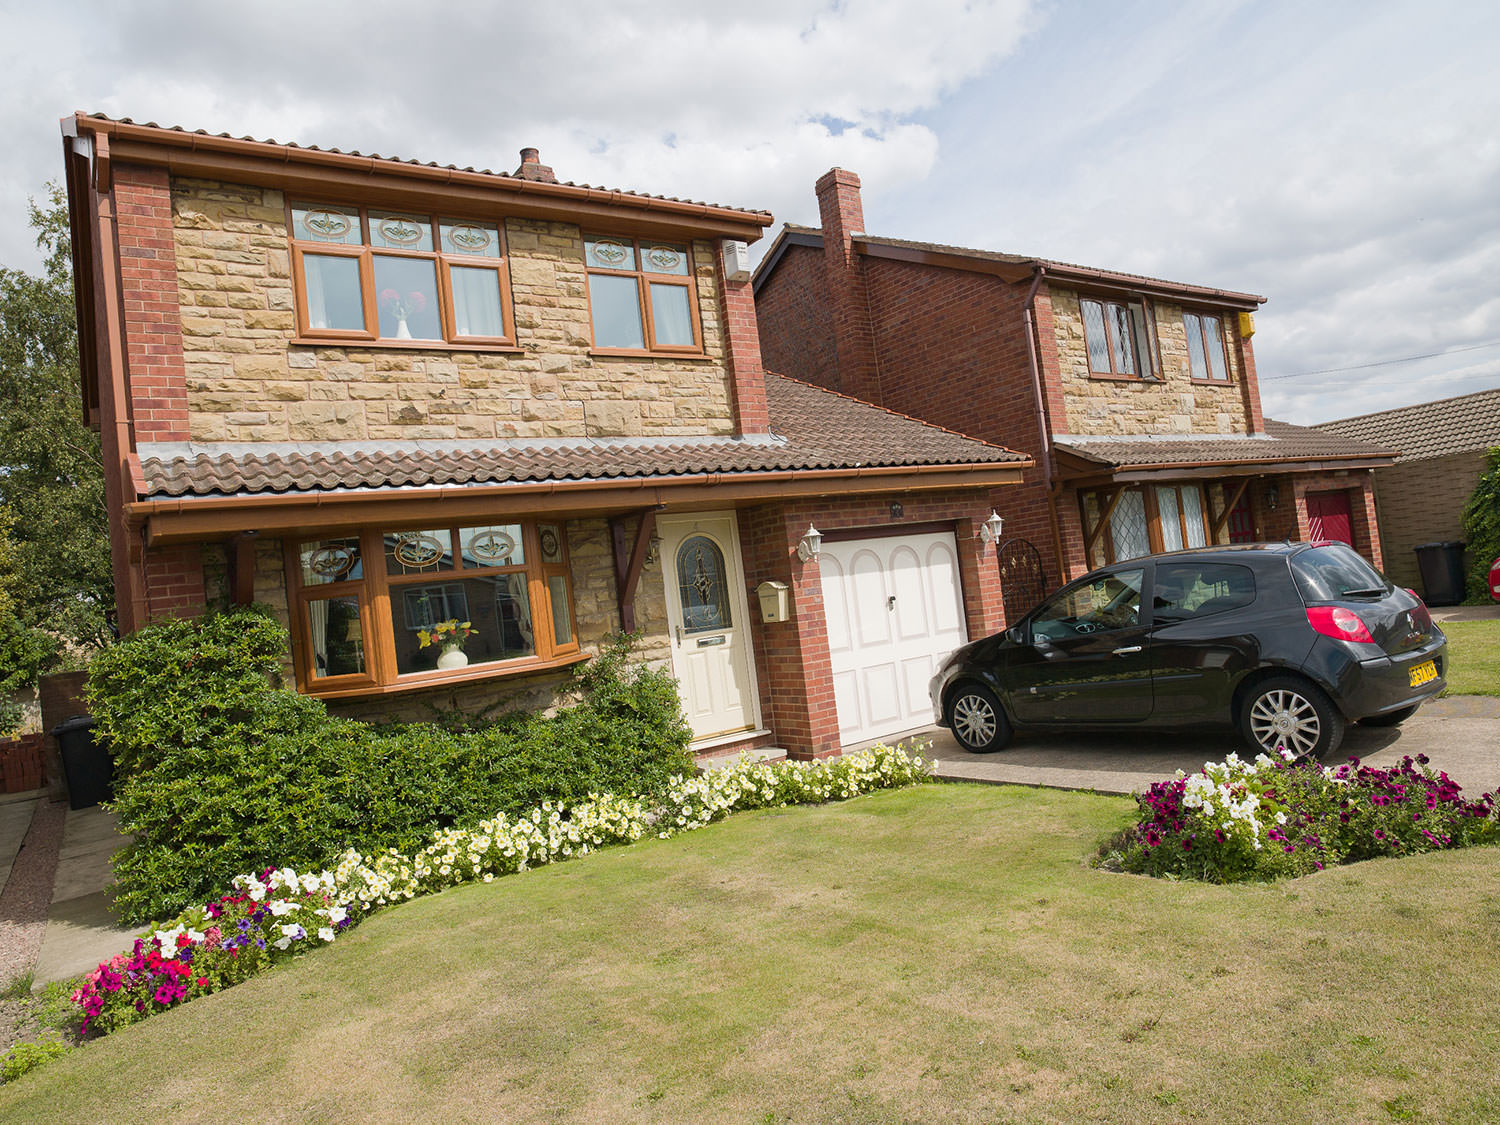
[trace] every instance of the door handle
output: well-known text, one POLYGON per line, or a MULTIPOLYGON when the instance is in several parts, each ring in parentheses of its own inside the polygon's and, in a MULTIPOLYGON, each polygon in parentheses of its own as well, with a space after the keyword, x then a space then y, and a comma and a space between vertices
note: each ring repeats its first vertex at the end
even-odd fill
POLYGON ((1139 645, 1135 645, 1113 649, 1113 655, 1125 655, 1138 653, 1142 651, 1143 646, 1139 645))
POLYGON ((682 628, 680 625, 676 627, 676 642, 679 647, 681 646, 683 637, 682 628))
POLYGON ((893 610, 896 602, 896 597, 893 595, 888 597, 887 602, 887 607, 888 611, 893 610))

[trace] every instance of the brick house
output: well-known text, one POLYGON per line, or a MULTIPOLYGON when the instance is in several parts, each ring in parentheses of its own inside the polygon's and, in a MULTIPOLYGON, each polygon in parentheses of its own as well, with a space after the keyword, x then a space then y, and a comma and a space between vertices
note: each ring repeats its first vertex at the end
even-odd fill
POLYGON ((346 714, 421 715, 425 704, 470 709, 495 704, 547 707, 572 666, 617 628, 641 631, 647 656, 674 669, 700 756, 775 745, 803 758, 927 725, 926 678, 951 647, 999 628, 1004 614, 987 521, 993 488, 1020 482, 1026 456, 763 370, 745 247, 772 222, 768 213, 560 182, 529 148, 515 173, 494 173, 194 132, 80 114, 63 120, 86 414, 101 429, 121 630, 222 603, 266 603, 289 628, 288 681, 346 714), (436 624, 469 620, 475 631, 461 647, 427 643, 436 624))
POLYGON ((1420 588, 1421 580, 1414 548, 1422 543, 1464 540, 1462 511, 1485 468, 1487 451, 1500 446, 1500 388, 1318 424, 1319 431, 1371 442, 1400 451, 1394 464, 1374 471, 1375 504, 1379 517, 1381 543, 1387 574, 1403 585, 1420 588))
POLYGON ((1033 257, 870 236, 864 230, 859 178, 835 168, 817 182, 821 228, 787 225, 776 237, 754 275, 763 356, 769 368, 1032 454, 1023 485, 994 496, 1007 533, 1001 561, 1010 616, 1031 608, 1043 591, 1094 566, 1150 552, 1216 542, 1340 538, 1381 564, 1371 469, 1393 463, 1392 450, 1337 435, 1266 420, 1262 417, 1251 338, 1259 296, 1077 266, 1033 257))

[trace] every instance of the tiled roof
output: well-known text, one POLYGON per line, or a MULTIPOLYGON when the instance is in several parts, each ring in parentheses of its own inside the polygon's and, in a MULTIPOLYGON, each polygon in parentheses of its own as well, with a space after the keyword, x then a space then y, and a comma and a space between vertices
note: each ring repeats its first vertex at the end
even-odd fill
POLYGON ((796 380, 767 373, 766 384, 773 439, 692 438, 672 439, 543 439, 475 444, 460 442, 367 443, 339 442, 142 446, 141 455, 148 496, 267 494, 329 490, 548 481, 662 478, 686 475, 875 467, 1020 465, 1029 459, 1023 454, 971 438, 796 380))
POLYGON ((1271 463, 1361 459, 1392 459, 1396 452, 1378 444, 1267 419, 1264 436, 1216 436, 1210 435, 1118 436, 1087 437, 1076 435, 1058 435, 1053 442, 1058 450, 1115 469, 1140 468, 1159 465, 1170 466, 1271 463))
MULTIPOLYGON (((1197 291, 1207 297, 1217 296, 1240 303, 1263 303, 1265 298, 1257 295, 1205 286, 1176 282, 1150 276, 1086 266, 1033 256, 921 241, 878 237, 867 234, 853 236, 859 241, 867 244, 1029 268, 1040 267, 1064 274, 1103 278, 1136 284, 1142 287, 1197 291)), ((821 239, 822 228, 785 223, 786 233, 821 239)), ((765 260, 770 263, 772 255, 768 253, 765 260)))
POLYGON ((1313 428, 1328 433, 1376 442, 1400 450, 1399 462, 1436 458, 1455 454, 1481 451, 1500 445, 1500 387, 1476 393, 1323 423, 1313 428))
MULTIPOLYGON (((282 147, 314 153, 322 153, 446 171, 465 172, 511 180, 524 178, 511 173, 398 157, 349 150, 242 136, 237 137, 226 132, 210 133, 205 130, 190 130, 178 125, 165 126, 154 122, 138 122, 128 117, 114 118, 102 113, 80 113, 79 117, 89 120, 161 130, 165 132, 282 147)), ((715 204, 669 196, 603 187, 570 181, 558 181, 564 186, 597 191, 608 191, 622 196, 741 211, 748 216, 760 218, 769 223, 772 217, 769 212, 720 204, 715 204)))

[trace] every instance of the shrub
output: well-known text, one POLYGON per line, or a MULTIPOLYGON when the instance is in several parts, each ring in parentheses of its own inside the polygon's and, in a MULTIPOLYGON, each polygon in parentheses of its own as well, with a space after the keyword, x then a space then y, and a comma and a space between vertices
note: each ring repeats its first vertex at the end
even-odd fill
POLYGON ((617 639, 575 673, 575 701, 552 716, 515 715, 465 731, 424 723, 377 726, 329 715, 321 702, 272 685, 288 640, 282 627, 262 610, 237 610, 194 621, 174 621, 146 628, 95 657, 88 692, 99 735, 113 747, 117 770, 115 808, 132 842, 115 856, 116 902, 123 916, 134 923, 169 916, 206 899, 238 873, 279 863, 301 868, 329 866, 344 849, 414 849, 438 829, 471 823, 496 812, 516 813, 548 801, 577 801, 591 792, 653 793, 690 766, 686 751, 689 735, 671 676, 631 661, 629 640, 617 639))
POLYGON ((1493 793, 1471 802, 1460 796, 1461 788, 1443 773, 1433 774, 1425 756, 1407 757, 1390 771, 1364 767, 1355 759, 1336 769, 1261 755, 1249 763, 1232 754, 1222 763, 1208 763, 1201 772, 1157 783, 1138 798, 1138 822, 1101 849, 1101 858, 1125 871, 1222 883, 1300 875, 1341 863, 1491 842, 1500 834, 1493 793))
POLYGON ((23 1042, 15 1045, 0 1059, 0 1084, 8 1083, 60 1056, 70 1049, 69 1045, 57 1038, 53 1037, 36 1042, 23 1042))
POLYGON ((1482 474, 1462 513, 1464 530, 1471 564, 1467 582, 1469 604, 1491 604, 1488 576, 1490 566, 1500 554, 1500 446, 1487 451, 1487 468, 1482 474))

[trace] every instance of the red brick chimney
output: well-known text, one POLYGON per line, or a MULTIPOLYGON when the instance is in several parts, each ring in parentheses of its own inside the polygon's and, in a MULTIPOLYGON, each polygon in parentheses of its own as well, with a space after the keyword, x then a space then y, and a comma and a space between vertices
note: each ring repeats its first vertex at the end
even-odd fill
POLYGON ((528 147, 520 150, 521 164, 513 175, 526 180, 553 183, 558 182, 551 166, 540 164, 538 148, 528 147))
POLYGON ((846 394, 879 404, 881 396, 866 295, 866 284, 862 260, 853 252, 851 237, 865 232, 859 178, 855 173, 834 167, 816 182, 824 244, 826 281, 831 305, 840 390, 846 394))

